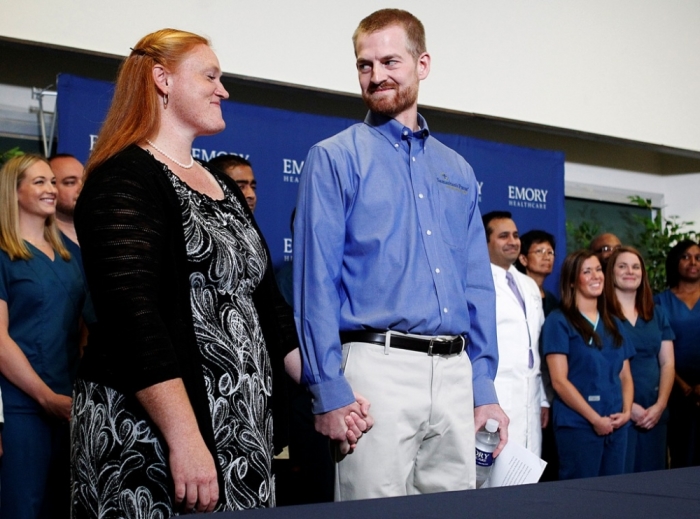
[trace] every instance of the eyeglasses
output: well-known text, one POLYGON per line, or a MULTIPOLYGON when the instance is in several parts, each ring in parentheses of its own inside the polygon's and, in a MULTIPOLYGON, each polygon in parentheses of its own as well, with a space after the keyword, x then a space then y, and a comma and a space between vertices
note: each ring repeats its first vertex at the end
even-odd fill
POLYGON ((688 253, 681 255, 680 259, 686 261, 693 259, 697 262, 700 263, 700 254, 696 255, 686 254, 688 253))
POLYGON ((555 254, 553 249, 537 249, 529 252, 539 257, 545 256, 546 257, 554 257, 555 254))
POLYGON ((596 251, 594 252, 598 253, 607 252, 611 252, 617 250, 622 246, 620 245, 616 245, 612 246, 606 245, 600 248, 596 251))

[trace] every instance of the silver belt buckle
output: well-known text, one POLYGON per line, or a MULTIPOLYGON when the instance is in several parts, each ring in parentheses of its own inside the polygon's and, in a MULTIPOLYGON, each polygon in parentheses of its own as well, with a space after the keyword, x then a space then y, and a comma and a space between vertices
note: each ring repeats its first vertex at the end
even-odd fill
MULTIPOLYGON (((452 342, 445 339, 439 338, 431 338, 430 340, 428 352, 428 356, 434 356, 433 351, 433 347, 434 343, 443 343, 452 342)), ((462 341, 462 345, 461 349, 457 352, 450 352, 449 355, 456 355, 460 354, 464 351, 466 343, 464 336, 459 335, 462 341)))
POLYGON ((433 347, 434 343, 444 343, 449 342, 444 339, 434 337, 430 339, 430 340, 428 352, 428 356, 434 356, 433 351, 433 347))

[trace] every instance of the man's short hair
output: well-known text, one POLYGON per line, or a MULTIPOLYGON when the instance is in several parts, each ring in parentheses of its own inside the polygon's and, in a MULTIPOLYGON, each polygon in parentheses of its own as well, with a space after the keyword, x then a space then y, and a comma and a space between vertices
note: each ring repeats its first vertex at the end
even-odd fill
POLYGON ((225 172, 230 169, 240 166, 247 166, 252 168, 251 162, 241 156, 230 154, 223 154, 225 155, 220 155, 213 158, 208 161, 208 165, 215 168, 221 172, 225 172))
POLYGON ((352 37, 353 45, 356 50, 357 46, 357 39, 362 34, 370 34, 391 26, 397 25, 403 28, 407 37, 407 49, 413 58, 417 60, 420 55, 427 51, 425 33, 424 27, 420 20, 410 13, 404 10, 398 9, 381 9, 364 18, 359 24, 352 37))
POLYGON ((489 226, 489 225, 492 220, 503 219, 512 219, 512 213, 508 211, 492 211, 482 216, 483 225, 486 233, 487 244, 489 242, 490 236, 493 231, 489 226))
POLYGON ((48 159, 49 163, 55 159, 64 158, 72 158, 77 160, 77 159, 74 155, 67 153, 58 153, 51 155, 48 159))

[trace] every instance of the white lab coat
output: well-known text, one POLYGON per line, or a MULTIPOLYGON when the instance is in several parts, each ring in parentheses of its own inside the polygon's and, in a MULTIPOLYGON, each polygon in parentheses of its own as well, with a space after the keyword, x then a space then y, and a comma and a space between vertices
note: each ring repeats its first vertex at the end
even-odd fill
POLYGON ((515 295, 507 283, 506 272, 502 267, 491 264, 496 294, 496 312, 499 359, 498 371, 494 382, 500 405, 510 419, 509 432, 509 441, 516 442, 539 456, 541 452, 542 435, 540 413, 541 406, 548 407, 541 380, 539 346, 539 337, 544 318, 540 292, 534 280, 519 272, 512 265, 509 270, 513 275, 526 306, 526 317, 515 295), (532 368, 528 368, 528 363, 530 344, 533 352, 534 363, 532 368))

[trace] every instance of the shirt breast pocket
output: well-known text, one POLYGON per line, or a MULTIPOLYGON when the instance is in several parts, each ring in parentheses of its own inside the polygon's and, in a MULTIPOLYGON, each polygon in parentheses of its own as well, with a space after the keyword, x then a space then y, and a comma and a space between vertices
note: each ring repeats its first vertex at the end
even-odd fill
POLYGON ((467 244, 467 236, 469 224, 470 202, 469 189, 462 182, 452 182, 444 179, 438 181, 437 191, 440 204, 440 212, 439 219, 442 238, 449 246, 458 249, 465 249, 467 244))

